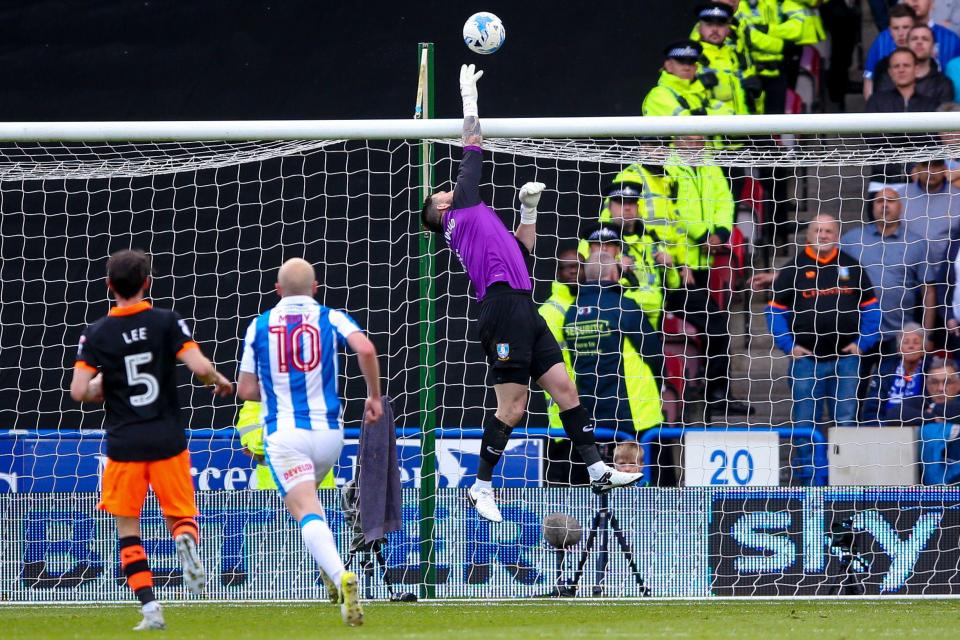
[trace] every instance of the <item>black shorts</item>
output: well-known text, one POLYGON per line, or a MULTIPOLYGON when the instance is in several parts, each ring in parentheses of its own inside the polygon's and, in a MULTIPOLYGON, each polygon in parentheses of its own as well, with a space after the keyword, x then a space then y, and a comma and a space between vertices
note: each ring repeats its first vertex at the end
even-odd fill
POLYGON ((487 356, 491 382, 495 384, 510 383, 527 384, 531 378, 537 380, 556 364, 563 362, 562 352, 545 321, 538 312, 529 292, 515 290, 502 283, 496 283, 489 288, 480 308, 478 323, 480 341, 487 356))

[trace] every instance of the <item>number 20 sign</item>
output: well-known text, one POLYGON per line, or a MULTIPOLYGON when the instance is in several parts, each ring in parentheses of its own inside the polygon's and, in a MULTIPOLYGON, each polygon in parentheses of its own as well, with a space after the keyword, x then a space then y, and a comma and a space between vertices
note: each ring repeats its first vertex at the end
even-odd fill
POLYGON ((686 486, 778 486, 780 470, 779 457, 779 436, 774 432, 741 432, 717 430, 718 431, 691 432, 684 435, 684 477, 686 486))

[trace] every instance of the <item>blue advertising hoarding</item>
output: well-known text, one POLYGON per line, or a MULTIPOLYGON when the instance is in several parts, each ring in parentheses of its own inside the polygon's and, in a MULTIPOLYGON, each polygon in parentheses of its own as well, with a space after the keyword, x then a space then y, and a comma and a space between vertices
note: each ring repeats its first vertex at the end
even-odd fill
MULTIPOLYGON (((860 593, 870 595, 960 595, 960 490, 951 488, 853 489, 819 488, 726 490, 711 488, 662 489, 638 487, 613 492, 609 504, 634 555, 644 584, 655 597, 766 596, 824 595, 860 593)), ((504 488, 497 493, 505 522, 495 525, 479 519, 460 489, 440 489, 437 501, 437 596, 441 598, 528 598, 548 592, 556 582, 556 555, 543 539, 541 523, 545 515, 558 512, 574 517, 587 533, 600 505, 587 488, 504 488)), ((0 602, 129 601, 117 558, 115 531, 110 516, 96 510, 96 492, 1 494, 0 503, 0 602)), ((297 524, 287 516, 275 491, 200 491, 202 554, 212 577, 208 598, 222 600, 292 600, 322 598, 313 561, 303 548, 297 524)), ((403 529, 389 535, 385 553, 389 576, 400 589, 416 591, 420 581, 418 491, 404 488, 403 529)), ((621 551, 610 535, 609 568, 604 576, 595 571, 602 549, 586 550, 585 538, 568 551, 564 576, 568 580, 585 551, 585 571, 579 595, 588 595, 602 582, 605 596, 628 597, 643 595, 621 551)), ((144 513, 144 540, 164 600, 193 600, 181 585, 174 547, 151 497, 144 513)), ((340 510, 338 490, 319 491, 341 551, 347 553, 349 533, 340 510)), ((364 589, 374 598, 387 596, 382 580, 364 578, 364 589)))
MULTIPOLYGON (((685 597, 860 594, 899 595, 960 594, 960 489, 947 487, 821 488, 699 487, 668 489, 637 487, 613 492, 609 504, 636 559, 645 588, 657 597, 685 597)), ((128 601, 117 559, 115 531, 110 516, 95 509, 103 463, 101 434, 18 432, 0 438, 0 602, 128 601)), ((472 482, 480 444, 474 437, 438 439, 437 594, 440 598, 527 597, 549 592, 556 580, 556 555, 543 539, 541 523, 546 514, 560 512, 574 517, 587 533, 600 505, 586 487, 541 487, 542 438, 512 439, 506 455, 498 498, 505 521, 497 526, 477 518, 461 489, 472 482)), ((312 561, 303 549, 297 526, 287 515, 275 491, 249 491, 253 467, 234 439, 214 433, 191 439, 193 471, 201 511, 202 551, 214 581, 208 597, 225 600, 313 599, 321 597, 312 561)), ((402 436, 397 445, 403 483, 403 529, 388 536, 386 555, 388 576, 401 588, 415 591, 421 581, 419 555, 419 442, 402 436)), ((565 579, 583 556, 586 569, 579 593, 589 595, 601 583, 607 596, 639 596, 644 593, 616 545, 609 548, 610 567, 604 575, 594 569, 603 551, 582 541, 568 552, 565 579)), ((144 512, 144 537, 162 599, 191 599, 181 586, 174 548, 151 497, 144 512)), ((342 551, 348 548, 349 532, 341 515, 338 490, 319 491, 342 551)), ((338 485, 352 477, 358 443, 347 442, 337 472, 338 485)), ((387 595, 381 579, 375 578, 363 585, 371 598, 387 595)))
MULTIPOLYGON (((0 493, 97 491, 105 463, 102 432, 9 431, 0 433, 0 493)), ((192 431, 189 443, 195 488, 199 490, 236 490, 256 487, 253 461, 243 454, 238 440, 231 430, 192 431)), ((498 471, 498 485, 505 487, 540 487, 542 475, 543 438, 518 438, 510 440, 498 471)), ((438 487, 462 487, 472 485, 478 463, 480 440, 472 438, 441 438, 437 440, 438 487)), ((420 446, 417 438, 403 437, 398 439, 398 456, 402 486, 418 488, 420 476, 420 446)), ((341 486, 353 477, 358 453, 358 439, 348 437, 335 472, 337 485, 341 486)))

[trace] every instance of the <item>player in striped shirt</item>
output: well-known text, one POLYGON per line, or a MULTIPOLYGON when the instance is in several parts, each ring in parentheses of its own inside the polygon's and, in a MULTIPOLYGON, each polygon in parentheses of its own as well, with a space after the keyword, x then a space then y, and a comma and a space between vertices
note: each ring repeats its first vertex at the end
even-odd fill
POLYGON ((343 621, 353 627, 363 623, 356 574, 345 570, 316 492, 317 485, 338 460, 343 444, 340 402, 337 389, 339 348, 347 345, 356 355, 369 392, 365 402, 365 423, 375 423, 382 415, 377 354, 374 346, 347 314, 321 305, 313 299, 318 287, 312 265, 304 260, 295 258, 284 263, 279 270, 276 288, 282 301, 253 320, 246 333, 238 383, 238 397, 243 400, 262 401, 265 457, 287 508, 300 525, 304 543, 319 566, 332 599, 339 596, 343 621))

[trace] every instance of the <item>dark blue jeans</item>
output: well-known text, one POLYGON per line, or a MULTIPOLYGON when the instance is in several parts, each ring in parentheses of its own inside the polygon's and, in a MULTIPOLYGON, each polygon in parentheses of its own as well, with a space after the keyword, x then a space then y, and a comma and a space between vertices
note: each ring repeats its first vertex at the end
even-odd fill
MULTIPOLYGON (((835 358, 819 358, 809 357, 793 358, 790 370, 790 382, 793 400, 792 415, 794 426, 807 429, 818 429, 826 410, 827 422, 834 422, 840 426, 855 426, 858 407, 857 391, 860 378, 860 356, 846 355, 835 358)), ((805 485, 826 483, 826 469, 820 469, 821 464, 814 465, 814 449, 812 441, 804 436, 793 439, 795 447, 792 458, 794 478, 805 485)))
POLYGON ((960 428, 953 423, 925 423, 920 430, 920 455, 922 466, 922 484, 929 485, 956 484, 960 483, 960 436, 960 428))

